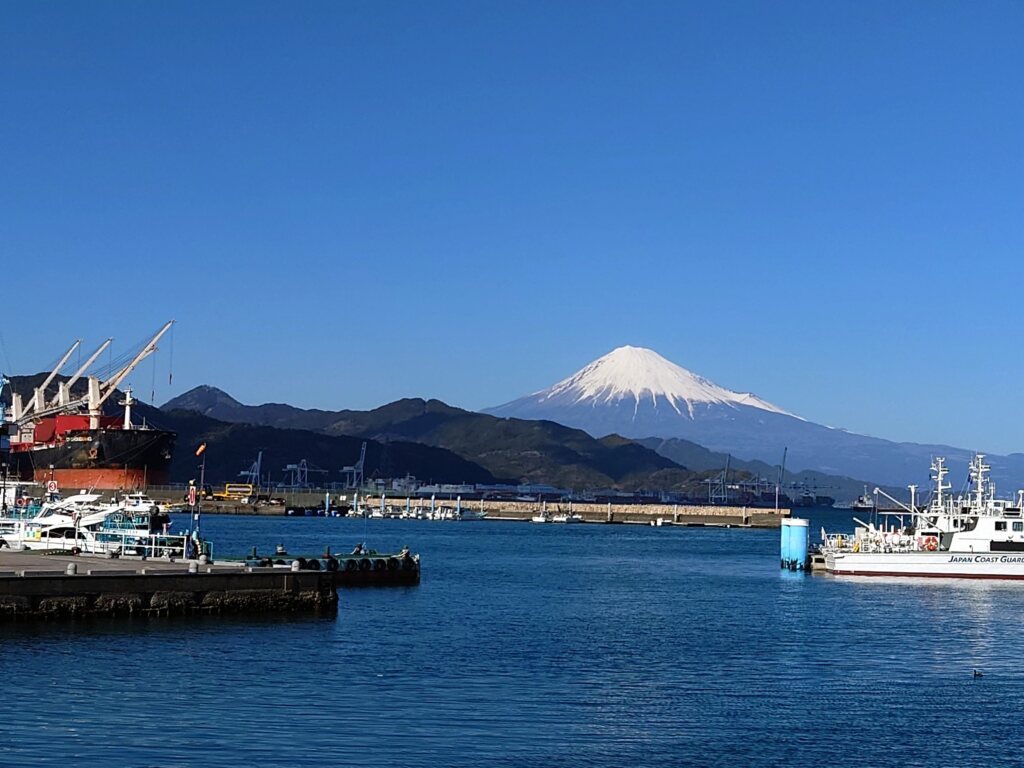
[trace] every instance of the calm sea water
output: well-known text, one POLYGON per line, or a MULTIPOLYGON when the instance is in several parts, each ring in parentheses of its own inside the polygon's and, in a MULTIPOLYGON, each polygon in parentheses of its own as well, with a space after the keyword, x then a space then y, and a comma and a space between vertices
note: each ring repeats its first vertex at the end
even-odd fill
MULTIPOLYGON (((221 556, 284 542, 294 552, 332 543, 340 550, 362 540, 383 551, 407 544, 423 554, 423 582, 418 588, 344 591, 336 618, 115 620, 0 628, 0 669, 5 683, 0 721, 0 764, 101 766, 298 765, 422 766, 653 766, 667 765, 994 766, 1023 761, 1024 584, 978 582, 839 579, 779 572, 777 532, 594 525, 208 517, 204 523, 221 556)), ((848 514, 817 513, 811 530, 822 522, 850 526, 848 514)))

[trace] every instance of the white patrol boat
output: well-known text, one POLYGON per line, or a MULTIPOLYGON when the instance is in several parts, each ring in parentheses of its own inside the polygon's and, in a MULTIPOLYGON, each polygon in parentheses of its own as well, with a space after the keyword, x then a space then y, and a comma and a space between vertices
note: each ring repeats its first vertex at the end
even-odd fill
POLYGON ((911 486, 910 506, 900 504, 905 513, 889 513, 882 518, 897 519, 894 523, 877 525, 860 521, 853 535, 822 533, 821 554, 827 571, 839 575, 1011 579, 1024 579, 1024 491, 1019 492, 1016 501, 997 499, 983 455, 977 454, 970 463, 971 493, 955 496, 947 493, 951 486, 944 481, 948 472, 943 459, 936 459, 931 466, 935 487, 930 504, 920 510, 914 503, 915 486, 911 486))

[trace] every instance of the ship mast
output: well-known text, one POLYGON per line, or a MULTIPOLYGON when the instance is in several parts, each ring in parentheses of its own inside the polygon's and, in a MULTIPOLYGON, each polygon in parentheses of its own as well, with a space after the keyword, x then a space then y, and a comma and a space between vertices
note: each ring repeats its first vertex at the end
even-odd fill
POLYGON ((976 505, 978 509, 983 508, 986 483, 986 476, 991 467, 984 463, 984 454, 978 453, 972 460, 970 466, 970 473, 972 481, 975 485, 975 493, 976 505))
POLYGON ((944 502, 944 492, 951 489, 951 484, 943 482, 949 471, 945 464, 945 457, 936 457, 933 461, 931 468, 936 485, 935 488, 935 497, 933 506, 937 509, 942 509, 944 502))

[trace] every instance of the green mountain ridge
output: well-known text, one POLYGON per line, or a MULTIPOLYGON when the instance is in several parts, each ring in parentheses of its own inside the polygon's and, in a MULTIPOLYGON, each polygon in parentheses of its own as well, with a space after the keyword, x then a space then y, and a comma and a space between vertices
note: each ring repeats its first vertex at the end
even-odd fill
POLYGON ((596 439, 583 432, 551 422, 501 418, 459 409, 437 400, 403 399, 369 411, 346 410, 334 412, 301 409, 279 404, 245 406, 212 387, 197 388, 164 404, 164 409, 190 408, 226 421, 282 426, 295 424, 314 425, 317 430, 329 435, 349 435, 379 440, 405 440, 446 449, 500 477, 514 478, 514 482, 546 484, 572 489, 601 488, 691 491, 700 486, 704 477, 634 442, 616 437, 596 439))

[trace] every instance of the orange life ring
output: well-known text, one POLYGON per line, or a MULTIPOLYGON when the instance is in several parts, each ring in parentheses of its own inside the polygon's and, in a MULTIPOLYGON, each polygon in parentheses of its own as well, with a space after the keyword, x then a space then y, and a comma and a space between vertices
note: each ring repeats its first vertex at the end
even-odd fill
POLYGON ((98 454, 98 450, 96 447, 92 447, 88 452, 88 458, 93 459, 97 458, 98 454))
POLYGON ((929 536, 924 538, 924 546, 927 551, 936 551, 938 547, 938 541, 936 537, 932 536, 929 536))
POLYGON ((28 499, 24 497, 18 497, 16 500, 16 506, 24 508, 28 506, 28 499))

